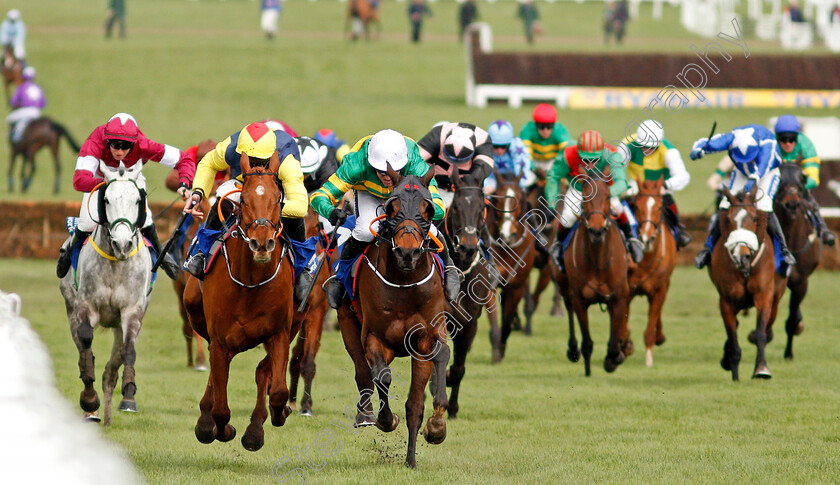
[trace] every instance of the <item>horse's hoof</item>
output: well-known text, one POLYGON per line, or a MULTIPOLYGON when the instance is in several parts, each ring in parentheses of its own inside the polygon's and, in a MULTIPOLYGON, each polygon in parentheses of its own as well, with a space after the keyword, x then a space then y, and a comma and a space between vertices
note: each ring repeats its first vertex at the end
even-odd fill
POLYGON ((608 357, 604 362, 604 368, 606 372, 610 373, 614 372, 617 368, 617 364, 610 359, 608 357))
POLYGON ((752 332, 751 330, 748 336, 748 341, 753 344, 756 344, 754 333, 755 335, 755 333, 754 329, 752 332))
POLYGON ((551 316, 558 318, 564 317, 564 313, 562 307, 558 305, 555 305, 552 310, 551 312, 551 316))
POLYGON ((384 432, 390 432, 394 431, 397 427, 400 421, 398 415, 392 412, 392 421, 389 427, 384 425, 377 420, 375 424, 377 428, 384 432))
POLYGON ((731 367, 727 359, 725 357, 721 359, 720 364, 724 371, 729 371, 731 370, 731 367))
POLYGON ((272 406, 271 409, 271 422, 274 427, 279 427, 284 425, 288 416, 292 413, 291 407, 287 405, 283 409, 280 413, 276 412, 272 406))
POLYGON ((228 424, 225 427, 224 432, 222 436, 215 437, 221 442, 228 442, 235 438, 236 434, 236 429, 232 425, 228 424))
POLYGON ((137 413, 138 411, 136 403, 134 400, 123 399, 118 406, 118 410, 124 412, 137 413))
POLYGON ((796 327, 796 329, 794 333, 797 336, 802 334, 804 330, 804 323, 801 321, 799 321, 796 327))
POLYGON ((494 347, 492 354, 492 364, 497 364, 501 363, 503 356, 502 352, 494 347))
POLYGON ((622 350, 625 356, 629 356, 633 354, 635 347, 633 341, 629 338, 624 344, 622 350))
POLYGON ((581 356, 580 350, 577 348, 573 348, 569 347, 567 351, 567 358, 572 362, 578 362, 581 356))
POLYGON ((653 366, 653 353, 652 348, 648 348, 650 349, 646 349, 645 358, 645 364, 648 368, 653 366))
POLYGON ((83 416, 83 421, 97 423, 101 421, 101 418, 97 410, 92 412, 85 412, 83 416))
POLYGON ((93 401, 86 401, 84 397, 84 390, 80 398, 80 405, 83 410, 87 413, 93 413, 98 410, 101 404, 100 400, 98 395, 94 394, 95 400, 93 401))
POLYGON ((661 334, 660 334, 656 336, 655 345, 660 346, 664 344, 667 340, 665 336, 661 334))
POLYGON ((441 418, 436 419, 432 417, 427 420, 426 425, 423 431, 423 435, 426 441, 430 444, 436 445, 442 443, 446 437, 446 421, 441 418))
POLYGON ((243 446, 247 451, 255 452, 262 448, 264 444, 264 434, 260 427, 258 430, 252 433, 249 433, 250 429, 246 430, 246 431, 241 440, 243 446))
POLYGON ((532 334, 532 328, 530 324, 531 323, 527 323, 523 330, 523 334, 527 336, 531 336, 532 334))
POLYGON ((757 366, 752 377, 755 379, 769 379, 773 377, 769 369, 766 365, 757 366))
POLYGON ((208 444, 212 443, 215 439, 216 429, 214 425, 212 425, 209 427, 202 427, 201 424, 201 419, 200 419, 194 430, 196 438, 200 442, 204 444, 208 444))
POLYGON ((309 417, 313 417, 314 415, 314 413, 309 409, 302 409, 299 411, 299 415, 302 416, 309 417))
POLYGON ((209 368, 206 364, 201 363, 203 364, 197 364, 194 366, 194 370, 197 372, 206 372, 210 369, 209 368))

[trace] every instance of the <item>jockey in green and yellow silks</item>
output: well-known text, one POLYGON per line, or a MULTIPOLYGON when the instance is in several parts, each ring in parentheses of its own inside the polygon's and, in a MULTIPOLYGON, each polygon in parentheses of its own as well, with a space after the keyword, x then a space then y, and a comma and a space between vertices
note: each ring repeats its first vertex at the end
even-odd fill
POLYGON ((532 120, 525 124, 520 132, 519 137, 529 152, 535 169, 544 173, 548 171, 555 160, 563 149, 573 140, 565 126, 557 121, 557 110, 551 105, 543 103, 536 106, 532 115, 532 120))

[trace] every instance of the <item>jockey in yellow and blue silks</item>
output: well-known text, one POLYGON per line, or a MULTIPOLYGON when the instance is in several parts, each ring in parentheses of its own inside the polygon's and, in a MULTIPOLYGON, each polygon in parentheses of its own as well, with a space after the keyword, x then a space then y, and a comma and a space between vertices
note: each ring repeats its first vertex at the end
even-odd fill
POLYGON ((820 185, 820 167, 821 161, 811 140, 801 132, 801 126, 797 118, 793 115, 782 115, 777 120, 774 131, 780 148, 780 153, 783 163, 799 163, 806 178, 805 187, 805 197, 810 205, 807 210, 810 214, 823 243, 832 247, 835 243, 835 236, 828 228, 819 211, 819 206, 810 191, 820 185))
MULTIPOLYGON (((289 236, 295 255, 296 297, 300 296, 311 280, 311 274, 302 271, 315 252, 315 244, 306 245, 304 218, 308 209, 307 193, 304 185, 297 142, 283 130, 272 131, 265 123, 259 122, 249 125, 216 145, 215 149, 207 153, 197 165, 191 196, 187 201, 184 211, 198 217, 202 215, 198 205, 208 194, 212 188, 216 173, 230 168, 231 178, 216 190, 217 200, 209 213, 203 229, 205 235, 222 229, 223 221, 219 220, 216 205, 221 196, 229 193, 242 183, 240 160, 243 153, 248 156, 252 165, 267 165, 275 150, 281 161, 277 175, 284 192, 282 214, 283 232, 289 236)), ((185 269, 198 278, 203 279, 207 245, 202 244, 202 235, 197 234, 194 252, 185 264, 185 269)), ((224 198, 234 204, 239 204, 239 193, 224 198)))
MULTIPOLYGON (((781 157, 775 135, 766 127, 755 124, 751 124, 735 128, 729 133, 715 135, 711 139, 701 138, 694 143, 690 157, 693 161, 702 158, 704 154, 726 150, 735 165, 728 187, 732 195, 750 189, 754 183, 758 187, 756 209, 767 213, 767 231, 780 242, 782 255, 789 267, 795 264, 795 259, 789 250, 778 220, 773 212, 773 200, 779 186, 781 157)), ((710 261, 713 248, 720 236, 719 211, 728 209, 731 203, 724 197, 719 204, 719 210, 711 219, 707 243, 695 259, 695 266, 702 268, 710 261)))
MULTIPOLYGON (((387 166, 404 175, 424 176, 430 168, 420 155, 416 142, 393 130, 383 130, 359 140, 344 158, 338 169, 321 188, 314 192, 310 199, 311 206, 320 216, 327 217, 332 225, 338 227, 342 225, 348 215, 334 205, 352 188, 355 192, 356 223, 351 236, 343 246, 339 262, 338 274, 359 255, 374 238, 371 228, 372 221, 381 213, 380 207, 392 194, 393 182, 387 174, 387 166)), ((440 239, 445 248, 440 254, 445 266, 445 285, 446 295, 449 300, 456 298, 460 288, 459 276, 449 254, 444 238, 440 239)), ((329 304, 337 309, 346 295, 344 284, 336 277, 332 277, 325 288, 329 304)), ((445 214, 445 207, 437 188, 437 184, 433 178, 429 185, 435 212, 432 220, 442 220, 445 214)), ((433 223, 429 230, 437 237, 437 229, 433 223)), ((378 222, 373 224, 378 227, 378 222)))

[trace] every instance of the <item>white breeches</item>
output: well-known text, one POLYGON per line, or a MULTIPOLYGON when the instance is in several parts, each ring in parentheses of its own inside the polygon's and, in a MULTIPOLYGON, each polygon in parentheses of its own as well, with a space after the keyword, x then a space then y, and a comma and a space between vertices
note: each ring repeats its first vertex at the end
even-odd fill
MULTIPOLYGON (((763 177, 757 181, 758 189, 756 195, 756 208, 764 212, 773 212, 773 200, 779 186, 780 174, 779 168, 770 169, 763 177)), ((728 185, 730 192, 734 195, 740 193, 751 179, 739 171, 735 169, 728 185)), ((723 197, 719 206, 720 209, 724 210, 730 208, 730 201, 725 197, 723 197)))
MULTIPOLYGON (((356 191, 355 196, 356 224, 352 232, 352 236, 358 241, 369 242, 373 240, 374 236, 371 230, 371 224, 374 219, 384 213, 382 207, 383 201, 373 196, 369 193, 365 191, 356 191)), ((437 229, 433 223, 430 229, 430 233, 436 236, 438 235, 437 229)), ((380 221, 378 221, 373 224, 373 230, 379 232, 380 221)))
MULTIPOLYGON (((567 229, 572 227, 582 213, 582 208, 583 198, 581 193, 571 185, 564 196, 564 200, 563 207, 560 218, 561 225, 567 229)), ((617 197, 610 197, 610 206, 618 215, 625 214, 632 227, 636 225, 636 221, 634 216, 631 211, 626 208, 617 197)))

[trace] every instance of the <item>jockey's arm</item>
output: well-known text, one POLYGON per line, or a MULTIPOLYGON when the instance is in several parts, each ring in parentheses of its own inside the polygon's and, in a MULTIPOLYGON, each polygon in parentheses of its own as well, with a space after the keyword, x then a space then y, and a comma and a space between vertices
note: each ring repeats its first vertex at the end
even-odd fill
POLYGON ((570 168, 562 155, 556 158, 547 175, 547 179, 545 189, 545 196, 550 207, 556 206, 560 192, 560 181, 570 175, 570 168))
POLYGON ((217 144, 215 148, 206 154, 198 163, 193 181, 192 192, 200 191, 202 198, 206 199, 211 193, 216 174, 227 169, 228 165, 225 159, 225 151, 230 142, 230 136, 227 139, 217 144))
POLYGON ((352 184, 348 181, 342 178, 347 176, 341 169, 346 167, 346 164, 342 164, 339 168, 337 172, 330 176, 321 188, 312 193, 309 202, 315 212, 323 217, 328 218, 336 204, 341 200, 345 193, 352 188, 352 184))
POLYGON ((803 134, 799 134, 798 141, 801 145, 801 151, 802 157, 801 164, 803 172, 807 178, 805 187, 809 190, 820 185, 820 171, 821 161, 812 142, 803 134))
POLYGON ((686 169, 679 150, 674 147, 669 147, 665 154, 664 160, 665 164, 668 169, 670 176, 665 182, 665 189, 675 192, 683 190, 690 182, 690 174, 686 169))
MULTIPOLYGON (((196 168, 195 161, 192 155, 184 151, 172 146, 155 142, 141 137, 138 141, 136 148, 139 152, 140 157, 148 160, 157 162, 164 166, 177 169, 179 176, 179 186, 189 187, 192 184, 196 168)), ((189 195, 186 189, 178 193, 184 199, 189 195)))
POLYGON ((613 183, 609 187, 610 195, 613 197, 618 197, 620 198, 623 193, 628 190, 629 186, 627 180, 626 168, 622 166, 616 161, 616 164, 611 166, 611 176, 613 183))
MULTIPOLYGON (((414 175, 422 177, 430 170, 434 170, 434 167, 426 163, 421 156, 422 150, 413 150, 409 139, 407 139, 408 148, 408 161, 404 171, 404 175, 414 175)), ((433 177, 429 184, 429 189, 431 193, 435 211, 433 220, 440 220, 444 218, 445 214, 445 205, 438 191, 437 182, 433 177)))
POLYGON ((710 153, 717 152, 729 149, 731 144, 734 139, 734 135, 731 133, 721 133, 713 136, 711 139, 705 138, 698 139, 693 145, 693 150, 698 150, 702 149, 704 153, 710 153))
POLYGON ((283 183, 283 187, 285 198, 282 213, 282 217, 295 218, 301 218, 305 217, 309 206, 307 194, 303 181, 304 178, 301 170, 299 161, 290 153, 281 163, 278 172, 278 178, 283 183))
POLYGON ((105 180, 97 175, 100 161, 99 157, 105 145, 105 141, 98 130, 95 130, 85 141, 81 147, 75 168, 73 179, 73 183, 74 189, 80 192, 90 192, 100 183, 105 180))

